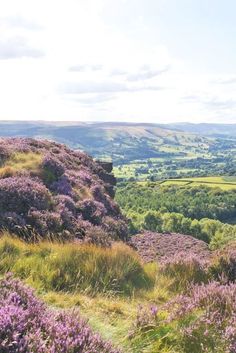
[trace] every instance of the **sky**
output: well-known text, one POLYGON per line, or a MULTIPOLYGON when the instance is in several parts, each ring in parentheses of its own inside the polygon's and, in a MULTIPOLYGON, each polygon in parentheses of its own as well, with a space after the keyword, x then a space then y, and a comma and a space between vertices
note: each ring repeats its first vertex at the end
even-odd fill
POLYGON ((236 123, 236 0, 31 0, 0 0, 0 120, 117 121, 163 123, 176 122, 236 123))

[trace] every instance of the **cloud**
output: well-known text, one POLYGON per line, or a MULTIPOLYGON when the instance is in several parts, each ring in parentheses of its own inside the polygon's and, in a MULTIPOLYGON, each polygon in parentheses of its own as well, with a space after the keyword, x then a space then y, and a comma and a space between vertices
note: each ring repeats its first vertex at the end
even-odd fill
POLYGON ((182 100, 188 103, 198 103, 200 104, 209 110, 217 112, 217 111, 232 110, 236 108, 236 99, 230 98, 226 98, 224 99, 217 96, 210 96, 210 94, 207 98, 206 96, 202 94, 197 95, 191 94, 193 95, 187 95, 182 97, 182 100))
POLYGON ((0 59, 4 60, 11 59, 27 57, 34 58, 38 58, 44 56, 44 53, 40 50, 30 46, 26 39, 22 37, 11 37, 13 38, 4 39, 0 39, 0 59))
POLYGON ((160 90, 164 88, 157 86, 144 86, 146 85, 138 86, 129 86, 125 83, 114 82, 110 81, 97 82, 89 81, 85 81, 83 82, 66 82, 60 85, 59 87, 59 91, 64 94, 75 94, 98 93, 111 93, 130 92, 134 92, 146 90, 160 90))
POLYGON ((182 100, 186 102, 192 102, 197 101, 198 103, 201 99, 200 95, 197 95, 191 94, 189 95, 185 95, 181 97, 182 100))
POLYGON ((232 84, 236 83, 236 76, 232 76, 227 78, 222 78, 214 81, 213 83, 215 83, 225 85, 232 84))
POLYGON ((103 66, 104 65, 98 64, 91 65, 85 64, 80 64, 82 65, 77 65, 69 67, 69 71, 76 72, 94 71, 98 71, 102 70, 103 66))
POLYGON ((127 80, 130 81, 137 81, 150 79, 162 74, 163 73, 168 71, 170 67, 166 67, 160 70, 156 70, 152 69, 148 66, 145 66, 141 68, 140 71, 132 74, 127 75, 127 80))
POLYGON ((9 27, 14 27, 23 29, 28 30, 35 31, 42 30, 43 28, 41 25, 23 17, 19 16, 11 16, 7 17, 4 17, 0 18, 0 24, 3 24, 8 26, 9 27))
POLYGON ((112 70, 110 74, 112 76, 121 76, 126 75, 128 74, 126 70, 118 69, 120 68, 116 68, 112 70))
POLYGON ((148 80, 160 75, 165 72, 169 71, 170 67, 168 66, 165 67, 161 69, 154 68, 148 65, 144 65, 140 67, 137 70, 133 71, 118 68, 114 68, 110 73, 110 76, 121 76, 125 78, 126 80, 131 82, 148 80))
POLYGON ((72 100, 86 106, 89 106, 98 105, 105 102, 115 99, 115 97, 113 94, 109 94, 103 93, 105 94, 90 94, 85 97, 83 95, 82 97, 77 95, 74 97, 70 97, 70 100, 72 100))
POLYGON ((208 108, 212 109, 222 110, 235 109, 236 107, 236 100, 234 99, 220 99, 216 97, 212 97, 211 99, 208 99, 203 102, 208 108))
POLYGON ((109 82, 103 81, 105 82, 95 82, 85 81, 83 82, 67 82, 62 84, 59 88, 59 89, 62 93, 69 94, 76 94, 97 93, 101 93, 118 92, 127 91, 127 86, 121 83, 109 82))

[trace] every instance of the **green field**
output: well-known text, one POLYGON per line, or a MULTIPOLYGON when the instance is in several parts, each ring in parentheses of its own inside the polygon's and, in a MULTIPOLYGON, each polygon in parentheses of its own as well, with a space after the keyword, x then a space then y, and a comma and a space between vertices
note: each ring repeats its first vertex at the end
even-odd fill
POLYGON ((211 177, 198 177, 194 178, 174 179, 170 179, 166 180, 161 183, 163 185, 192 185, 190 186, 199 185, 205 185, 211 187, 218 187, 224 190, 227 190, 236 189, 236 178, 235 176, 229 177, 231 176, 213 176, 211 177))

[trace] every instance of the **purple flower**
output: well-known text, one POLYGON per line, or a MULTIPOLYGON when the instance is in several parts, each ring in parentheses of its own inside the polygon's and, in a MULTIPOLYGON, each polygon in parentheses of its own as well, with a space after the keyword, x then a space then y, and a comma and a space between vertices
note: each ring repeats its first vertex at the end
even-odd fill
POLYGON ((39 300, 35 296, 33 291, 24 285, 18 280, 14 279, 11 275, 7 275, 6 278, 0 281, 0 351, 3 353, 27 353, 31 352, 44 353, 66 353, 70 352, 91 353, 119 353, 120 351, 112 347, 111 343, 103 341, 99 335, 94 333, 87 324, 80 316, 79 312, 75 310, 72 312, 59 312, 49 309, 39 300))
POLYGON ((104 171, 92 158, 80 151, 73 151, 64 145, 49 141, 24 138, 2 138, 1 142, 0 155, 0 162, 7 168, 7 162, 14 153, 38 153, 42 157, 36 169, 32 170, 19 169, 14 175, 5 173, 0 175, 0 229, 7 229, 24 238, 29 238, 35 230, 40 236, 46 236, 50 233, 60 237, 64 236, 84 238, 87 230, 93 225, 100 227, 96 234, 103 234, 114 239, 125 239, 127 232, 127 228, 118 206, 113 199, 109 196, 108 185, 102 181, 100 173, 104 171))

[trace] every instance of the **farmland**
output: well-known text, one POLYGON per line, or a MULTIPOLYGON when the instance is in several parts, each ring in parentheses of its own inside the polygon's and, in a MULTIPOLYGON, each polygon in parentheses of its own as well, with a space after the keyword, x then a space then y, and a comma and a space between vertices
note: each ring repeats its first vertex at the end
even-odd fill
POLYGON ((170 185, 176 185, 183 186, 189 185, 193 186, 202 185, 214 188, 219 188, 223 190, 227 190, 236 189, 236 177, 232 176, 216 176, 214 177, 203 177, 189 178, 171 179, 160 182, 163 186, 170 185))

